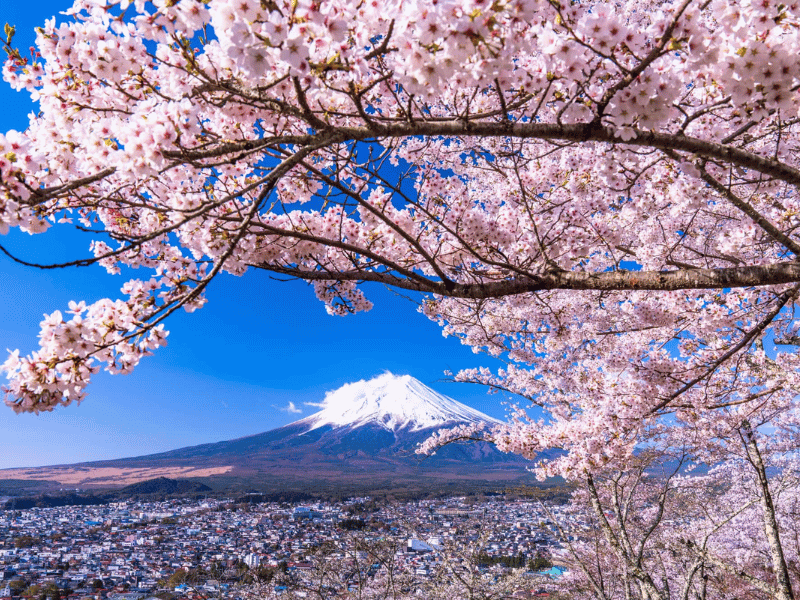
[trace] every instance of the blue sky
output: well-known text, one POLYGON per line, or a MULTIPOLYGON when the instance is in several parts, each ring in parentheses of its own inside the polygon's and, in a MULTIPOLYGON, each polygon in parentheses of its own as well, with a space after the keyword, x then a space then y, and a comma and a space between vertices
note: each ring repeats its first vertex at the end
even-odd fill
MULTIPOLYGON (((306 283, 273 281, 267 274, 252 272, 242 278, 224 276, 213 282, 208 292, 209 303, 195 314, 180 313, 168 323, 169 345, 142 362, 132 376, 97 375, 85 403, 40 415, 17 415, 0 404, 0 468, 59 464, 138 455, 261 432, 290 422, 315 411, 303 402, 319 402, 325 393, 349 381, 371 377, 387 370, 416 377, 438 391, 501 419, 506 412, 499 395, 489 396, 481 387, 443 382, 443 371, 493 364, 486 356, 477 356, 455 340, 443 338, 440 328, 416 312, 416 305, 376 285, 364 288, 376 307, 371 312, 343 318, 329 316, 306 283), (300 415, 283 411, 290 401, 303 411, 300 415)), ((6 348, 26 354, 34 349, 42 314, 65 309, 69 300, 93 301, 103 297, 117 298, 125 277, 107 275, 101 267, 61 270, 40 270, 19 266, 0 256, 0 362, 4 361, 6 348)), ((12 232, 0 241, 23 257, 54 261, 88 255, 88 239, 58 229, 36 237, 12 232)), ((17 27, 15 46, 24 52, 33 42, 33 28, 69 6, 68 2, 49 0, 30 2, 0 1, 0 26, 7 21, 17 27)), ((26 129, 27 115, 36 109, 25 93, 17 93, 0 81, 0 131, 26 129)))

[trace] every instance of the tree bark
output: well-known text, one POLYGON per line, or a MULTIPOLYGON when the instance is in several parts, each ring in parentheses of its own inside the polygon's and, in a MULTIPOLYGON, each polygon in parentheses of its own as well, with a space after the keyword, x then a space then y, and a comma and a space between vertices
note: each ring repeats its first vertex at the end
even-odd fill
MULTIPOLYGON (((590 290, 613 291, 645 290, 668 291, 692 289, 714 289, 752 287, 800 282, 800 262, 783 262, 765 265, 712 269, 697 268, 666 271, 614 271, 593 273, 589 272, 557 271, 541 275, 519 276, 502 280, 468 284, 444 282, 420 277, 412 279, 397 276, 389 272, 355 270, 348 272, 338 272, 312 271, 274 265, 252 265, 271 271, 307 280, 374 281, 404 289, 439 294, 446 296, 475 299, 497 298, 517 294, 551 290, 590 290)), ((278 234, 335 246, 342 245, 331 241, 298 232, 286 230, 278 234)), ((345 248, 359 253, 360 248, 345 248)))
POLYGON ((768 542, 777 588, 777 600, 795 600, 788 569, 781 542, 774 504, 764 463, 756 441, 755 435, 749 423, 745 422, 742 427, 743 439, 749 462, 755 470, 761 494, 760 498, 762 509, 764 531, 768 542))
MULTIPOLYGON (((800 170, 780 161, 720 143, 682 135, 640 130, 631 127, 632 138, 622 141, 617 129, 604 126, 596 122, 568 124, 525 122, 501 122, 458 120, 431 121, 385 125, 374 123, 372 127, 332 128, 331 137, 342 141, 419 136, 505 137, 509 138, 583 142, 603 142, 621 145, 644 147, 683 152, 754 170, 794 185, 800 184, 800 170)), ((326 135, 325 131, 316 135, 326 135)))

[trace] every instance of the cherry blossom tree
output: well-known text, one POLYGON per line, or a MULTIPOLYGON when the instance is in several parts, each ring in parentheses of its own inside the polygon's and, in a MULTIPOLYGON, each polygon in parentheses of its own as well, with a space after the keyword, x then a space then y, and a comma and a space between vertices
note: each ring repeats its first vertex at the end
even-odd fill
POLYGON ((121 298, 73 304, 43 320, 38 350, 24 357, 15 351, 4 363, 6 403, 18 412, 40 412, 81 400, 93 372, 129 373, 143 357, 166 343, 165 320, 177 310, 202 308, 205 289, 217 275, 259 269, 308 281, 333 315, 369 309, 360 282, 375 282, 426 294, 421 310, 464 344, 507 360, 507 369, 459 372, 455 377, 519 394, 545 410, 546 419, 531 423, 522 412, 492 438, 505 449, 533 457, 543 448, 560 447, 567 453, 540 471, 580 479, 597 469, 624 467, 640 441, 659 434, 692 446, 699 459, 713 458, 719 443, 751 422, 767 424, 786 445, 796 412, 798 324, 794 310, 800 288, 798 128, 800 124, 800 5, 796 2, 717 0, 575 3, 564 0, 319 1, 247 0, 77 0, 65 23, 46 22, 30 55, 15 50, 7 27, 5 81, 29 92, 41 109, 26 131, 0 135, 0 233, 16 228, 33 235, 54 226, 95 231, 90 257, 63 265, 100 264, 113 274, 144 267, 151 275, 124 283, 121 298))
POLYGON ((572 567, 558 585, 565 590, 572 590, 576 598, 720 599, 725 598, 793 598, 798 585, 796 508, 798 499, 798 471, 776 457, 764 458, 777 473, 766 487, 750 462, 737 457, 718 464, 707 472, 681 474, 690 457, 673 452, 669 455, 649 450, 638 455, 625 471, 595 473, 587 486, 575 492, 567 513, 571 516, 555 522, 565 546, 564 560, 572 567), (773 532, 764 524, 762 502, 767 495, 771 500, 770 514, 776 526, 773 532), (772 534, 785 541, 781 549, 783 556, 774 556, 772 534))

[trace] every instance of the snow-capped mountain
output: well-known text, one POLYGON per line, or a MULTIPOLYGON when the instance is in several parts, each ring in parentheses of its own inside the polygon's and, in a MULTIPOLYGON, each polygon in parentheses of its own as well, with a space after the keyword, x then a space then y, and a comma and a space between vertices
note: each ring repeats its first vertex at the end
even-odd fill
POLYGON ((530 464, 518 456, 501 453, 488 443, 455 444, 439 450, 434 457, 416 455, 417 446, 439 428, 481 421, 494 424, 499 421, 441 394, 411 377, 385 373, 369 380, 351 383, 329 392, 319 401, 320 411, 283 427, 237 439, 183 448, 153 455, 80 465, 82 469, 135 469, 143 474, 171 469, 176 472, 208 469, 219 474, 208 479, 208 486, 237 486, 241 489, 298 490, 347 490, 448 489, 457 494, 470 487, 530 483, 535 480, 525 469, 530 464))
POLYGON ((373 424, 392 431, 402 429, 413 432, 458 423, 484 422, 492 424, 499 421, 435 391, 409 375, 399 376, 387 372, 372 379, 347 384, 326 394, 320 411, 293 424, 300 426, 308 426, 308 431, 327 426, 335 428, 344 427, 353 428, 373 424))

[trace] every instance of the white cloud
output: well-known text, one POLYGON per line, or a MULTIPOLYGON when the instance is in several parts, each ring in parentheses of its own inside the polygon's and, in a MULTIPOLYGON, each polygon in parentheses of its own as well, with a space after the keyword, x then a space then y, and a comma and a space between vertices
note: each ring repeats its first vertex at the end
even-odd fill
POLYGON ((327 407, 325 403, 309 402, 304 402, 303 404, 307 406, 318 408, 323 408, 327 407))
POLYGON ((286 407, 275 407, 280 410, 292 414, 302 414, 302 409, 296 407, 296 405, 291 400, 286 407))

